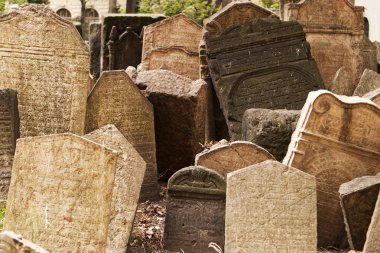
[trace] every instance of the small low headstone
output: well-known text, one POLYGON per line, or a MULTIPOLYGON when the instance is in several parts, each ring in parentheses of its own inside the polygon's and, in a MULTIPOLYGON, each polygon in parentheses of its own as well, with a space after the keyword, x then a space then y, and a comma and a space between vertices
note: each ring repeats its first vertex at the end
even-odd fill
POLYGON ((268 150, 278 161, 282 161, 286 154, 291 138, 291 136, 295 129, 300 114, 300 110, 281 110, 259 109, 249 109, 243 114, 242 129, 242 138, 243 140, 252 142, 268 150))
POLYGON ((355 89, 355 85, 353 84, 352 79, 350 74, 347 70, 346 67, 341 67, 336 73, 331 85, 329 88, 330 91, 338 95, 342 95, 351 96, 353 95, 355 89))
POLYGON ((369 92, 370 92, 378 88, 380 88, 380 74, 374 71, 367 69, 365 69, 360 79, 360 81, 355 90, 353 94, 355 96, 362 96, 369 92))
POLYGON ((0 252, 5 253, 47 253, 49 252, 45 250, 39 246, 25 239, 11 231, 5 231, 0 233, 0 252))
POLYGON ((299 170, 274 161, 270 160, 232 172, 228 174, 227 179, 225 233, 225 253, 248 252, 262 253, 277 252, 315 253, 317 248, 317 241, 316 228, 317 224, 316 207, 316 184, 315 177, 299 170))
POLYGON ((215 253, 215 251, 207 246, 210 242, 214 242, 223 248, 224 242, 224 232, 226 185, 225 181, 221 175, 202 166, 194 167, 195 166, 182 169, 173 174, 168 183, 168 197, 165 222, 164 245, 165 249, 177 252, 181 251, 188 253, 215 253))
POLYGON ((379 106, 380 106, 380 87, 376 89, 363 95, 363 97, 369 99, 379 106))
POLYGON ((275 160, 275 158, 267 151, 263 148, 252 143, 247 141, 237 141, 229 143, 225 140, 223 140, 218 143, 200 153, 196 155, 195 162, 195 166, 202 166, 215 171, 221 175, 226 178, 227 174, 242 168, 265 161, 270 159, 275 160))
POLYGON ((380 252, 380 239, 379 241, 380 235, 380 193, 373 214, 370 226, 369 227, 367 232, 367 236, 366 243, 365 242, 363 253, 376 253, 380 252))
POLYGON ((366 240, 366 234, 368 230, 376 203, 380 189, 380 174, 376 176, 366 176, 358 178, 346 183, 342 184, 339 189, 340 201, 344 217, 346 230, 349 244, 351 249, 355 250, 362 251, 366 240))

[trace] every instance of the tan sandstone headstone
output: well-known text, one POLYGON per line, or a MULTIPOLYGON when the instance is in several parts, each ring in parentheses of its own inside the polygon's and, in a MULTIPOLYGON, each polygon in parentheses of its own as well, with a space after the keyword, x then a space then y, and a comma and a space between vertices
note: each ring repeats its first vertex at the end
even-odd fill
POLYGON ((78 136, 70 133, 63 134, 24 138, 17 141, 16 152, 12 170, 12 177, 8 197, 4 228, 14 232, 52 252, 111 252, 112 246, 106 242, 112 240, 110 231, 114 231, 112 220, 112 207, 113 193, 119 153, 78 136))
POLYGON ((227 174, 225 249, 225 253, 238 253, 253 252, 257 253, 280 252, 315 253, 317 248, 316 228, 317 224, 316 215, 316 184, 314 176, 275 161, 268 160, 227 174))
POLYGON ((368 229, 366 243, 365 242, 363 253, 376 253, 380 252, 380 201, 380 193, 377 201, 376 205, 372 218, 371 223, 368 229))
POLYGON ((380 106, 380 87, 376 89, 363 95, 363 97, 369 99, 379 106, 380 106))
POLYGON ((26 5, 6 15, 0 16, 0 89, 9 88, 17 91, 19 100, 20 130, 22 137, 57 133, 70 132, 84 134, 84 126, 89 67, 89 55, 88 50, 82 39, 72 23, 60 17, 46 6, 42 5, 26 5))
POLYGON ((332 84, 329 88, 330 91, 338 95, 341 95, 352 96, 355 89, 355 85, 352 81, 351 75, 347 70, 345 67, 341 67, 336 73, 332 82, 332 84))
POLYGON ((367 69, 365 69, 355 90, 353 94, 355 96, 362 96, 369 92, 370 92, 378 88, 380 88, 380 74, 374 71, 367 69))
POLYGON ((116 169, 115 182, 113 192, 111 219, 109 235, 107 244, 110 245, 110 252, 117 253, 115 252, 125 253, 128 244, 129 236, 131 232, 137 206, 140 194, 141 185, 143 180, 146 168, 146 164, 142 158, 135 149, 119 131, 114 125, 107 125, 82 137, 84 138, 122 153, 118 157, 118 164, 116 169))
POLYGON ((323 246, 338 246, 344 238, 344 225, 342 213, 339 202, 339 185, 355 178, 367 175, 374 175, 380 171, 380 108, 369 100, 357 97, 338 96, 326 91, 310 92, 303 109, 283 163, 301 170, 317 177, 318 221, 318 245, 323 246))
POLYGON ((154 199, 158 199, 158 188, 157 175, 156 156, 155 133, 153 108, 150 102, 144 96, 137 87, 131 80, 125 71, 108 71, 102 73, 94 88, 88 96, 86 122, 86 133, 93 131, 107 124, 114 124, 145 160, 147 167, 141 191, 140 200, 154 199))
POLYGON ((149 25, 144 28, 144 34, 142 58, 142 65, 144 70, 163 69, 169 70, 177 74, 185 76, 193 80, 199 79, 199 58, 198 45, 201 39, 202 29, 203 28, 183 14, 180 14, 149 25))
POLYGON ((1 233, 0 234, 0 252, 5 253, 48 253, 48 251, 47 251, 35 244, 25 239, 11 231, 5 231, 1 233))
POLYGON ((209 149, 202 152, 196 155, 195 162, 195 166, 202 166, 215 171, 225 177, 229 173, 242 168, 255 164, 268 160, 276 160, 268 151, 261 147, 257 145, 247 141, 237 141, 229 143, 225 140, 223 140, 218 143, 214 145, 209 149))

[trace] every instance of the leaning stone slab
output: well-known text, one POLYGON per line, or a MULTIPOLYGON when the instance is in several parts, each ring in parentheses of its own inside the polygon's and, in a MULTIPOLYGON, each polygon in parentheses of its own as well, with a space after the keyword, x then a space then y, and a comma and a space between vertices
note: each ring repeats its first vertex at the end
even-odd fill
POLYGON ((380 87, 376 89, 363 95, 363 97, 369 99, 379 106, 380 106, 380 87))
POLYGON ((70 132, 83 135, 84 127, 89 67, 89 55, 87 47, 72 23, 60 17, 45 5, 24 5, 24 6, 6 15, 0 16, 0 29, 1 33, 0 40, 0 89, 7 88, 16 90, 18 94, 20 121, 20 131, 22 137, 57 133, 70 132))
POLYGON ((225 253, 246 252, 264 253, 271 252, 282 252, 315 253, 317 248, 317 241, 316 228, 317 224, 316 207, 316 184, 315 177, 299 170, 274 161, 269 160, 233 172, 228 174, 227 179, 225 240, 225 253))
POLYGON ((367 175, 374 175, 380 171, 380 108, 367 99, 356 97, 337 96, 327 91, 319 91, 310 93, 303 109, 295 131, 283 162, 285 164, 299 169, 316 177, 317 181, 318 223, 318 244, 326 246, 337 246, 341 244, 345 232, 342 212, 340 207, 338 190, 340 185, 355 178, 367 175))
POLYGON ((140 201, 151 200, 158 199, 158 190, 156 156, 155 134, 153 106, 141 93, 137 86, 133 83, 125 71, 107 71, 102 73, 98 81, 88 97, 87 106, 86 129, 86 134, 108 124, 114 124, 117 128, 135 148, 144 159, 147 164, 147 168, 142 187, 140 201))
POLYGON ((355 96, 362 96, 369 92, 370 92, 378 88, 380 88, 380 74, 374 71, 367 69, 363 72, 363 73, 357 86, 353 94, 355 96))
POLYGON ((218 143, 200 153, 196 155, 195 162, 195 166, 202 166, 215 171, 220 174, 226 179, 227 174, 242 168, 265 161, 269 159, 275 160, 275 158, 267 151, 263 148, 257 145, 247 141, 237 141, 229 143, 223 140, 218 143))
POLYGON ((358 178, 346 183, 342 184, 339 189, 340 201, 344 217, 346 230, 349 244, 351 249, 355 250, 362 251, 366 240, 366 234, 369 227, 380 189, 380 173, 376 176, 366 176, 358 178))
POLYGON ((266 149, 280 162, 285 157, 289 143, 290 143, 292 133, 294 132, 300 114, 300 110, 281 110, 259 109, 250 109, 244 112, 242 123, 242 138, 243 140, 252 142, 266 149))
POLYGON ((146 163, 136 150, 118 130, 114 125, 107 125, 82 137, 84 138, 122 153, 118 157, 112 201, 112 207, 110 227, 115 229, 109 231, 109 235, 107 244, 111 245, 110 252, 121 252, 125 253, 125 249, 127 249, 129 237, 131 231, 140 194, 141 187, 146 169, 146 163))
POLYGON ((367 239, 365 244, 364 247, 363 253, 376 253, 380 252, 380 239, 379 241, 380 235, 380 193, 373 213, 372 220, 367 232, 367 239))
POLYGON ((98 23, 91 23, 89 27, 90 31, 89 32, 89 41, 90 61, 90 73, 96 81, 99 77, 100 75, 100 61, 101 41, 101 30, 102 26, 101 23, 97 22, 98 23))
POLYGON ((350 73, 347 71, 346 67, 341 67, 336 73, 332 82, 332 84, 329 88, 330 91, 338 95, 341 95, 352 96, 354 92, 355 88, 355 86, 352 80, 350 73))
POLYGON ((224 242, 225 193, 226 187, 225 181, 221 175, 213 171, 201 166, 196 167, 192 166, 177 171, 168 181, 168 199, 166 212, 164 242, 164 248, 170 250, 177 252, 182 251, 192 253, 212 253, 216 251, 208 247, 209 242, 214 242, 223 248, 224 242))
POLYGON ((114 240, 114 231, 118 232, 118 236, 124 233, 124 229, 118 230, 116 223, 112 222, 114 203, 113 189, 117 178, 116 174, 120 153, 73 134, 68 133, 64 134, 24 138, 17 141, 16 153, 13 165, 11 183, 9 191, 4 226, 5 230, 10 230, 14 232, 52 252, 125 252, 125 247, 112 251, 113 247, 108 242, 114 240))
POLYGON ((0 234, 0 251, 4 253, 23 253, 21 252, 30 253, 47 253, 49 252, 45 250, 39 246, 25 239, 11 231, 5 231, 1 233, 0 234))

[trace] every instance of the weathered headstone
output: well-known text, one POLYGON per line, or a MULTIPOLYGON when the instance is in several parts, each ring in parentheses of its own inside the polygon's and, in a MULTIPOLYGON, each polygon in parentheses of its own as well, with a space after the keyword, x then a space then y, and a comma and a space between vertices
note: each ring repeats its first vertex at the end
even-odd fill
POLYGON ((270 160, 247 167, 228 174, 227 179, 225 234, 225 253, 248 252, 262 253, 273 252, 280 252, 315 253, 317 246, 316 228, 317 224, 316 207, 316 184, 314 176, 305 173, 299 170, 274 161, 270 160))
POLYGON ((244 112, 242 123, 242 138, 243 140, 252 142, 266 149, 270 153, 280 162, 285 156, 290 142, 292 133, 294 132, 300 114, 300 110, 281 110, 259 109, 250 109, 244 112))
POLYGON ((140 201, 148 200, 158 199, 158 188, 157 175, 156 156, 155 133, 153 108, 150 102, 141 93, 137 86, 131 80, 125 71, 107 71, 102 73, 98 81, 88 97, 87 106, 86 129, 86 133, 93 131, 107 124, 114 124, 117 128, 135 148, 144 159, 147 164, 147 167, 141 191, 140 201))
POLYGON ((379 106, 380 106, 380 87, 370 92, 365 94, 364 96, 363 94, 363 97, 369 99, 379 106))
POLYGON ((200 153, 196 155, 195 162, 195 166, 202 166, 215 171, 220 174, 226 179, 227 174, 242 168, 265 161, 269 159, 275 160, 275 158, 267 151, 263 148, 252 143, 247 141, 237 141, 229 143, 223 140, 218 143, 200 153))
POLYGON ((366 234, 369 227, 380 189, 380 174, 376 176, 366 176, 358 178, 346 183, 342 184, 339 189, 340 199, 340 203, 342 208, 348 240, 351 249, 355 250, 362 251, 366 240, 366 234))
POLYGON ((355 88, 355 86, 353 82, 352 81, 351 74, 347 71, 346 67, 341 67, 336 73, 331 85, 328 89, 335 94, 340 95, 352 96, 354 92, 355 88))
POLYGON ((1 233, 0 234, 0 252, 5 253, 23 253, 21 252, 30 253, 48 253, 48 251, 47 251, 35 244, 10 231, 5 231, 1 233))
POLYGON ((319 91, 310 93, 303 109, 295 131, 292 136, 288 151, 283 163, 301 170, 305 172, 316 176, 317 181, 318 221, 318 244, 323 247, 340 245, 344 234, 344 225, 342 213, 339 203, 339 185, 355 178, 367 175, 374 175, 380 171, 380 108, 365 98, 338 96, 326 91, 319 91))
POLYGON ((146 164, 143 159, 128 141, 118 130, 114 125, 107 125, 82 137, 106 147, 117 151, 121 153, 118 157, 118 165, 116 169, 114 189, 113 190, 113 206, 111 214, 111 223, 110 227, 117 228, 109 232, 110 234, 108 243, 111 247, 109 252, 121 252, 125 253, 125 249, 127 249, 128 242, 131 231, 140 194, 140 190, 146 169, 146 164))
POLYGON ((100 74, 100 61, 101 41, 101 27, 102 27, 101 23, 92 23, 90 24, 89 37, 89 41, 90 61, 90 72, 94 79, 96 80, 99 78, 100 74))
POLYGON ((275 18, 259 19, 252 22, 232 27, 224 31, 219 35, 205 34, 205 39, 207 50, 207 58, 215 90, 220 101, 232 140, 237 140, 241 138, 241 128, 243 113, 249 108, 285 109, 294 110, 302 108, 309 92, 323 87, 323 83, 316 65, 310 54, 309 47, 302 28, 297 22, 283 22, 275 18))
POLYGON ((164 20, 150 25, 144 28, 144 37, 142 57, 142 66, 144 70, 163 69, 169 70, 177 74, 188 77, 193 80, 199 79, 199 55, 198 46, 202 36, 202 27, 183 14, 180 14, 164 20))
POLYGON ((224 242, 225 195, 226 185, 225 181, 222 176, 215 172, 206 168, 200 166, 196 167, 192 166, 177 171, 169 180, 168 185, 168 199, 166 212, 164 242, 164 248, 175 252, 182 250, 188 253, 214 253, 215 251, 207 246, 210 242, 214 242, 223 248, 224 242))
MULTIPOLYGON (((112 225, 112 215, 114 206, 113 199, 113 192, 120 153, 70 133, 62 134, 24 138, 17 141, 16 153, 13 165, 11 183, 9 191, 4 226, 4 230, 10 230, 52 252, 109 252, 114 247, 107 242, 112 240, 111 236, 117 236, 125 232, 112 225), (111 231, 119 231, 116 235, 111 231)), ((112 252, 123 252, 124 248, 112 252)))
POLYGON ((204 144, 206 133, 206 112, 207 100, 206 96, 207 86, 203 80, 192 81, 191 79, 181 76, 167 70, 151 70, 139 72, 136 83, 141 88, 145 88, 145 94, 154 107, 156 136, 157 154, 157 166, 161 178, 169 178, 173 173, 182 168, 194 164, 194 158, 196 154, 202 151, 201 143, 204 144))
POLYGON ((14 90, 7 89, 3 90, 0 90, 0 199, 4 201, 7 197, 11 176, 12 164, 16 146, 16 140, 20 137, 19 126, 19 122, 17 94, 14 90))
POLYGON ((367 232, 367 239, 365 244, 364 247, 363 253, 376 253, 380 252, 380 239, 379 241, 380 235, 380 193, 379 195, 374 212, 372 218, 371 223, 367 232))
POLYGON ((26 5, 8 14, 0 16, 0 70, 0 89, 5 88, 15 89, 18 93, 21 137, 55 133, 70 132, 83 135, 84 126, 89 67, 89 57, 87 48, 79 34, 71 22, 60 17, 44 5, 26 5))
POLYGON ((355 90, 353 94, 355 96, 362 96, 369 92, 370 92, 378 88, 380 88, 380 74, 374 71, 367 69, 365 69, 355 90))
POLYGON ((376 57, 376 48, 364 34, 364 16, 363 18, 364 7, 354 6, 347 0, 338 0, 334 1, 326 0, 307 0, 296 3, 285 4, 284 21, 298 21, 303 27, 306 34, 307 40, 310 44, 312 54, 317 63, 325 84, 331 83, 338 69, 344 66, 350 75, 352 83, 357 84, 364 69, 367 68, 377 70, 376 57))

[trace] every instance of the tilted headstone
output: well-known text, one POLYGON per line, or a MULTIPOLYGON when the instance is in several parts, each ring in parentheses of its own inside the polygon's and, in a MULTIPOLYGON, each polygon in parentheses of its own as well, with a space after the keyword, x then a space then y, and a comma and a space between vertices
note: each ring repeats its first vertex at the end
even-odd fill
POLYGON ((227 174, 242 168, 265 161, 269 159, 275 160, 275 158, 267 151, 263 148, 252 143, 247 141, 237 141, 229 143, 223 140, 218 143, 200 153, 196 155, 195 162, 195 166, 202 166, 215 171, 220 174, 226 179, 227 174))
POLYGON ((10 183, 11 176, 12 164, 16 146, 16 140, 20 137, 19 126, 19 121, 17 94, 15 90, 5 89, 0 91, 0 199, 3 200, 7 199, 8 191, 10 183))
POLYGON ((161 178, 169 178, 172 174, 180 169, 194 164, 194 156, 203 150, 201 144, 205 143, 206 129, 207 84, 202 80, 193 81, 190 79, 176 74, 167 70, 151 70, 139 72, 136 83, 142 88, 145 88, 145 94, 154 107, 156 137, 157 153, 157 166, 161 178))
POLYGON ((154 117, 152 104, 147 100, 137 87, 131 80, 125 71, 104 71, 100 77, 94 88, 89 95, 87 103, 86 134, 108 124, 114 124, 139 153, 146 163, 147 167, 142 187, 140 199, 142 201, 149 199, 153 200, 158 198, 158 190, 157 173, 155 136, 154 117))
POLYGON ((344 231, 344 225, 342 213, 339 203, 339 185, 361 176, 374 175, 380 171, 380 108, 369 100, 356 97, 337 96, 327 91, 319 91, 310 93, 303 109, 295 131, 292 136, 288 151, 283 163, 315 176, 317 180, 318 222, 318 244, 323 247, 340 245, 343 239, 344 231))
POLYGON ((328 89, 335 94, 340 95, 352 96, 354 92, 355 88, 355 86, 353 82, 352 81, 351 74, 347 71, 346 67, 341 67, 336 73, 333 80, 331 85, 328 89))
POLYGON ((199 79, 199 55, 198 46, 202 36, 202 27, 183 14, 179 14, 159 22, 149 25, 144 28, 144 37, 142 57, 142 66, 144 70, 163 69, 169 70, 175 73, 189 78, 193 80, 199 79))
POLYGON ((0 89, 5 88, 15 89, 18 93, 21 137, 56 133, 71 132, 78 134, 83 134, 84 126, 89 67, 89 56, 87 48, 79 34, 71 22, 60 17, 44 5, 24 5, 24 6, 6 15, 0 16, 0 70, 0 89))
POLYGON ((309 92, 323 87, 323 83, 316 65, 310 54, 309 47, 302 28, 297 22, 283 22, 275 18, 253 20, 253 22, 231 27, 219 35, 205 34, 205 39, 207 51, 207 59, 210 67, 210 71, 216 93, 220 101, 232 140, 237 140, 241 138, 241 128, 243 113, 249 108, 285 109, 294 110, 301 109, 309 92))
POLYGON ((376 253, 380 252, 380 239, 379 241, 380 235, 380 193, 379 195, 374 212, 372 218, 371 223, 367 232, 366 241, 364 248, 363 253, 376 253))
POLYGON ((380 88, 380 74, 374 71, 367 69, 365 69, 355 90, 353 94, 355 96, 362 96, 369 92, 370 92, 378 88, 380 88))
POLYGON ((112 221, 114 213, 118 204, 113 202, 115 192, 113 192, 115 183, 118 179, 117 169, 120 165, 120 153, 73 134, 67 133, 37 137, 22 138, 17 141, 16 153, 13 165, 11 183, 9 191, 4 226, 4 230, 10 230, 37 244, 51 252, 125 252, 125 248, 110 251, 115 247, 109 243, 116 237, 120 236, 124 233, 124 229, 119 229, 118 224, 112 221))
POLYGON ((363 97, 369 99, 379 106, 380 106, 380 87, 376 89, 363 95, 363 97))
POLYGON ((100 74, 100 61, 101 41, 101 29, 102 27, 101 23, 92 23, 90 24, 89 39, 90 62, 90 73, 96 81, 99 78, 100 74))
POLYGON ((0 234, 0 252, 7 253, 23 253, 21 252, 30 253, 47 253, 49 252, 45 250, 39 246, 25 239, 11 231, 5 231, 1 233, 0 234))
POLYGON ((141 188, 142 183, 146 169, 146 164, 143 159, 136 150, 118 130, 114 125, 107 125, 82 137, 106 147, 117 151, 121 153, 118 157, 118 165, 116 170, 116 174, 112 200, 113 204, 110 227, 115 228, 114 230, 109 231, 108 243, 111 247, 109 252, 119 252, 125 253, 125 249, 127 249, 129 237, 131 232, 141 188))
POLYGON ((269 160, 264 162, 247 167, 228 174, 227 181, 225 231, 225 253, 246 252, 264 253, 273 252, 315 253, 317 248, 317 240, 316 229, 317 223, 316 208, 316 184, 315 177, 299 170, 274 161, 269 160))
POLYGON ((300 114, 300 110, 281 110, 259 109, 250 109, 244 112, 242 123, 242 138, 243 140, 252 142, 264 148, 275 157, 278 161, 282 161, 286 154, 291 138, 291 136, 295 129, 300 114))
POLYGON ((364 7, 355 6, 347 0, 338 0, 334 1, 324 0, 307 0, 296 3, 285 4, 284 21, 298 21, 303 27, 306 34, 307 40, 310 43, 312 55, 317 63, 325 85, 331 83, 338 69, 344 66, 350 75, 352 83, 357 84, 361 75, 365 68, 376 70, 377 66, 376 61, 376 48, 364 34, 364 16, 363 18, 364 7))
POLYGON ((164 235, 164 248, 170 250, 178 252, 181 250, 187 253, 214 253, 215 251, 207 246, 211 241, 223 248, 224 242, 225 195, 226 185, 225 181, 221 175, 213 171, 201 166, 196 167, 192 166, 177 171, 168 181, 168 196, 166 212, 164 235))
POLYGON ((366 234, 369 227, 380 189, 380 174, 376 176, 366 176, 355 179, 341 185, 339 189, 341 207, 343 212, 348 241, 351 249, 353 250, 362 251, 366 240, 366 234))

